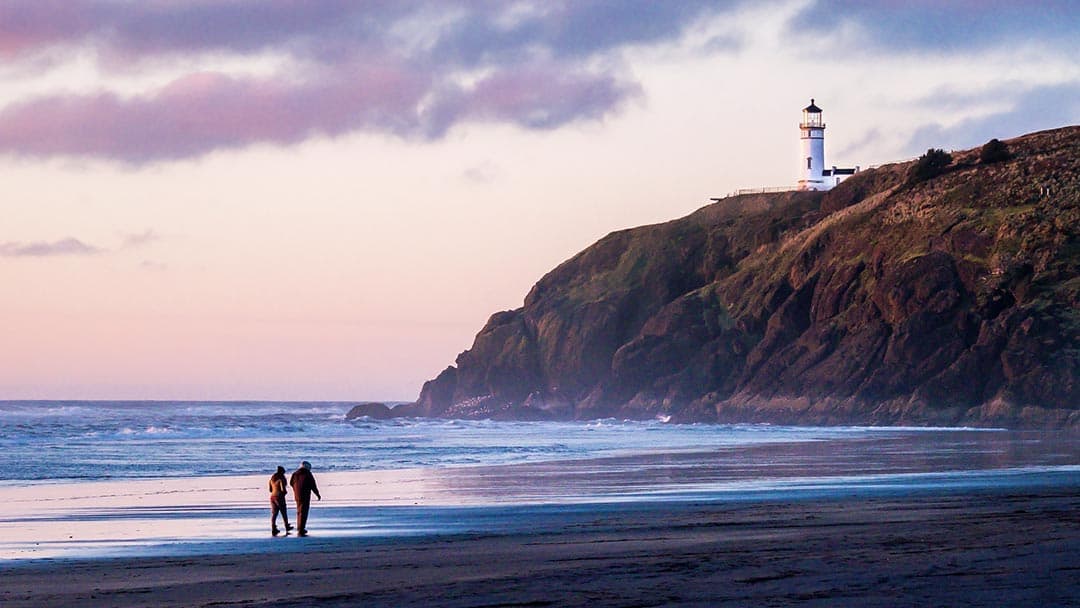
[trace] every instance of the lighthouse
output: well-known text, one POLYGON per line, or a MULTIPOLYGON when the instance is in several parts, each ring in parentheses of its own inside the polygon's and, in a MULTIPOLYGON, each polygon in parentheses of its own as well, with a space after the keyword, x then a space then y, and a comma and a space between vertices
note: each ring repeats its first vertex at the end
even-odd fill
POLYGON ((802 119, 799 125, 800 132, 801 148, 799 179, 797 183, 799 190, 827 190, 858 171, 858 167, 853 169, 832 167, 826 169, 824 151, 824 135, 825 125, 822 119, 822 111, 812 97, 810 104, 802 110, 802 119))
POLYGON ((799 126, 801 143, 801 179, 797 182, 800 190, 818 190, 827 189, 823 178, 824 162, 824 135, 825 125, 822 120, 822 110, 815 103, 812 98, 810 105, 802 110, 802 120, 799 126))

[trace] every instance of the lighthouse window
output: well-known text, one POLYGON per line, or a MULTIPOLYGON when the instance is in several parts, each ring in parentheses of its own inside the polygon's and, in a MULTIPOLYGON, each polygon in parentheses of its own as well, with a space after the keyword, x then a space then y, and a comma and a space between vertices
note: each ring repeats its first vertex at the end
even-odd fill
POLYGON ((812 169, 812 157, 807 157, 807 169, 812 169))

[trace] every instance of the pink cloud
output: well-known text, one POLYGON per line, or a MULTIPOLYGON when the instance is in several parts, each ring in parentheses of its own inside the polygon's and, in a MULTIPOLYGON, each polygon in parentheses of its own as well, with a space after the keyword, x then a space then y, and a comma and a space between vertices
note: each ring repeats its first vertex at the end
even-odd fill
POLYGON ((185 75, 150 95, 126 99, 110 94, 87 96, 54 96, 16 104, 0 110, 0 152, 37 157, 58 155, 111 158, 134 164, 196 156, 218 149, 237 148, 255 143, 292 144, 314 136, 336 136, 357 130, 380 131, 404 136, 439 137, 454 124, 465 121, 501 121, 536 129, 553 128, 574 120, 599 118, 641 92, 636 85, 622 83, 608 75, 561 73, 556 68, 530 69, 493 75, 469 90, 433 85, 433 76, 403 66, 351 64, 315 80, 298 83, 281 79, 249 79, 208 72, 185 75), (421 101, 429 102, 429 109, 421 111, 421 101))
POLYGON ((98 254, 104 250, 87 244, 75 238, 69 237, 53 242, 34 242, 28 243, 14 242, 0 243, 0 257, 44 257, 74 255, 80 256, 98 254))
POLYGON ((0 151, 29 156, 59 155, 105 157, 136 163, 193 156, 221 148, 233 148, 260 142, 290 144, 314 135, 338 135, 361 127, 404 132, 416 126, 415 107, 429 86, 426 77, 402 70, 374 67, 359 67, 322 80, 297 84, 277 79, 243 79, 216 73, 196 73, 185 76, 150 95, 125 100, 111 93, 91 96, 54 96, 16 104, 0 110, 0 151))

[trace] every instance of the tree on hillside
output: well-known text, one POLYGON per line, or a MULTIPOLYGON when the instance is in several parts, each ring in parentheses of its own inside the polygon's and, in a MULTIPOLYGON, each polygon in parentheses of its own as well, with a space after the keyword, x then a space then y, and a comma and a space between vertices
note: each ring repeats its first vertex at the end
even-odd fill
POLYGON ((1006 144, 995 138, 983 145, 980 151, 980 162, 984 164, 988 164, 1006 160, 1010 157, 1010 153, 1006 144))
POLYGON ((928 180, 944 172, 946 168, 952 163, 952 156, 943 150, 931 148, 915 162, 909 171, 908 178, 908 182, 912 184, 928 180))

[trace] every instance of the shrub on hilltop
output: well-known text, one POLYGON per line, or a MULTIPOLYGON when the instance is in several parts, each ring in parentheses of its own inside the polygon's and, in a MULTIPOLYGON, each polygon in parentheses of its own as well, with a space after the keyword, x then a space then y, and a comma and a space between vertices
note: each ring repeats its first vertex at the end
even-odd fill
POLYGON ((908 182, 913 184, 925 181, 933 178, 943 173, 953 160, 951 154, 941 149, 936 149, 930 148, 924 155, 920 156, 911 168, 908 175, 908 182))
POLYGON ((1006 144, 995 138, 983 145, 980 151, 980 162, 984 164, 989 164, 1007 160, 1010 158, 1010 153, 1006 144))

